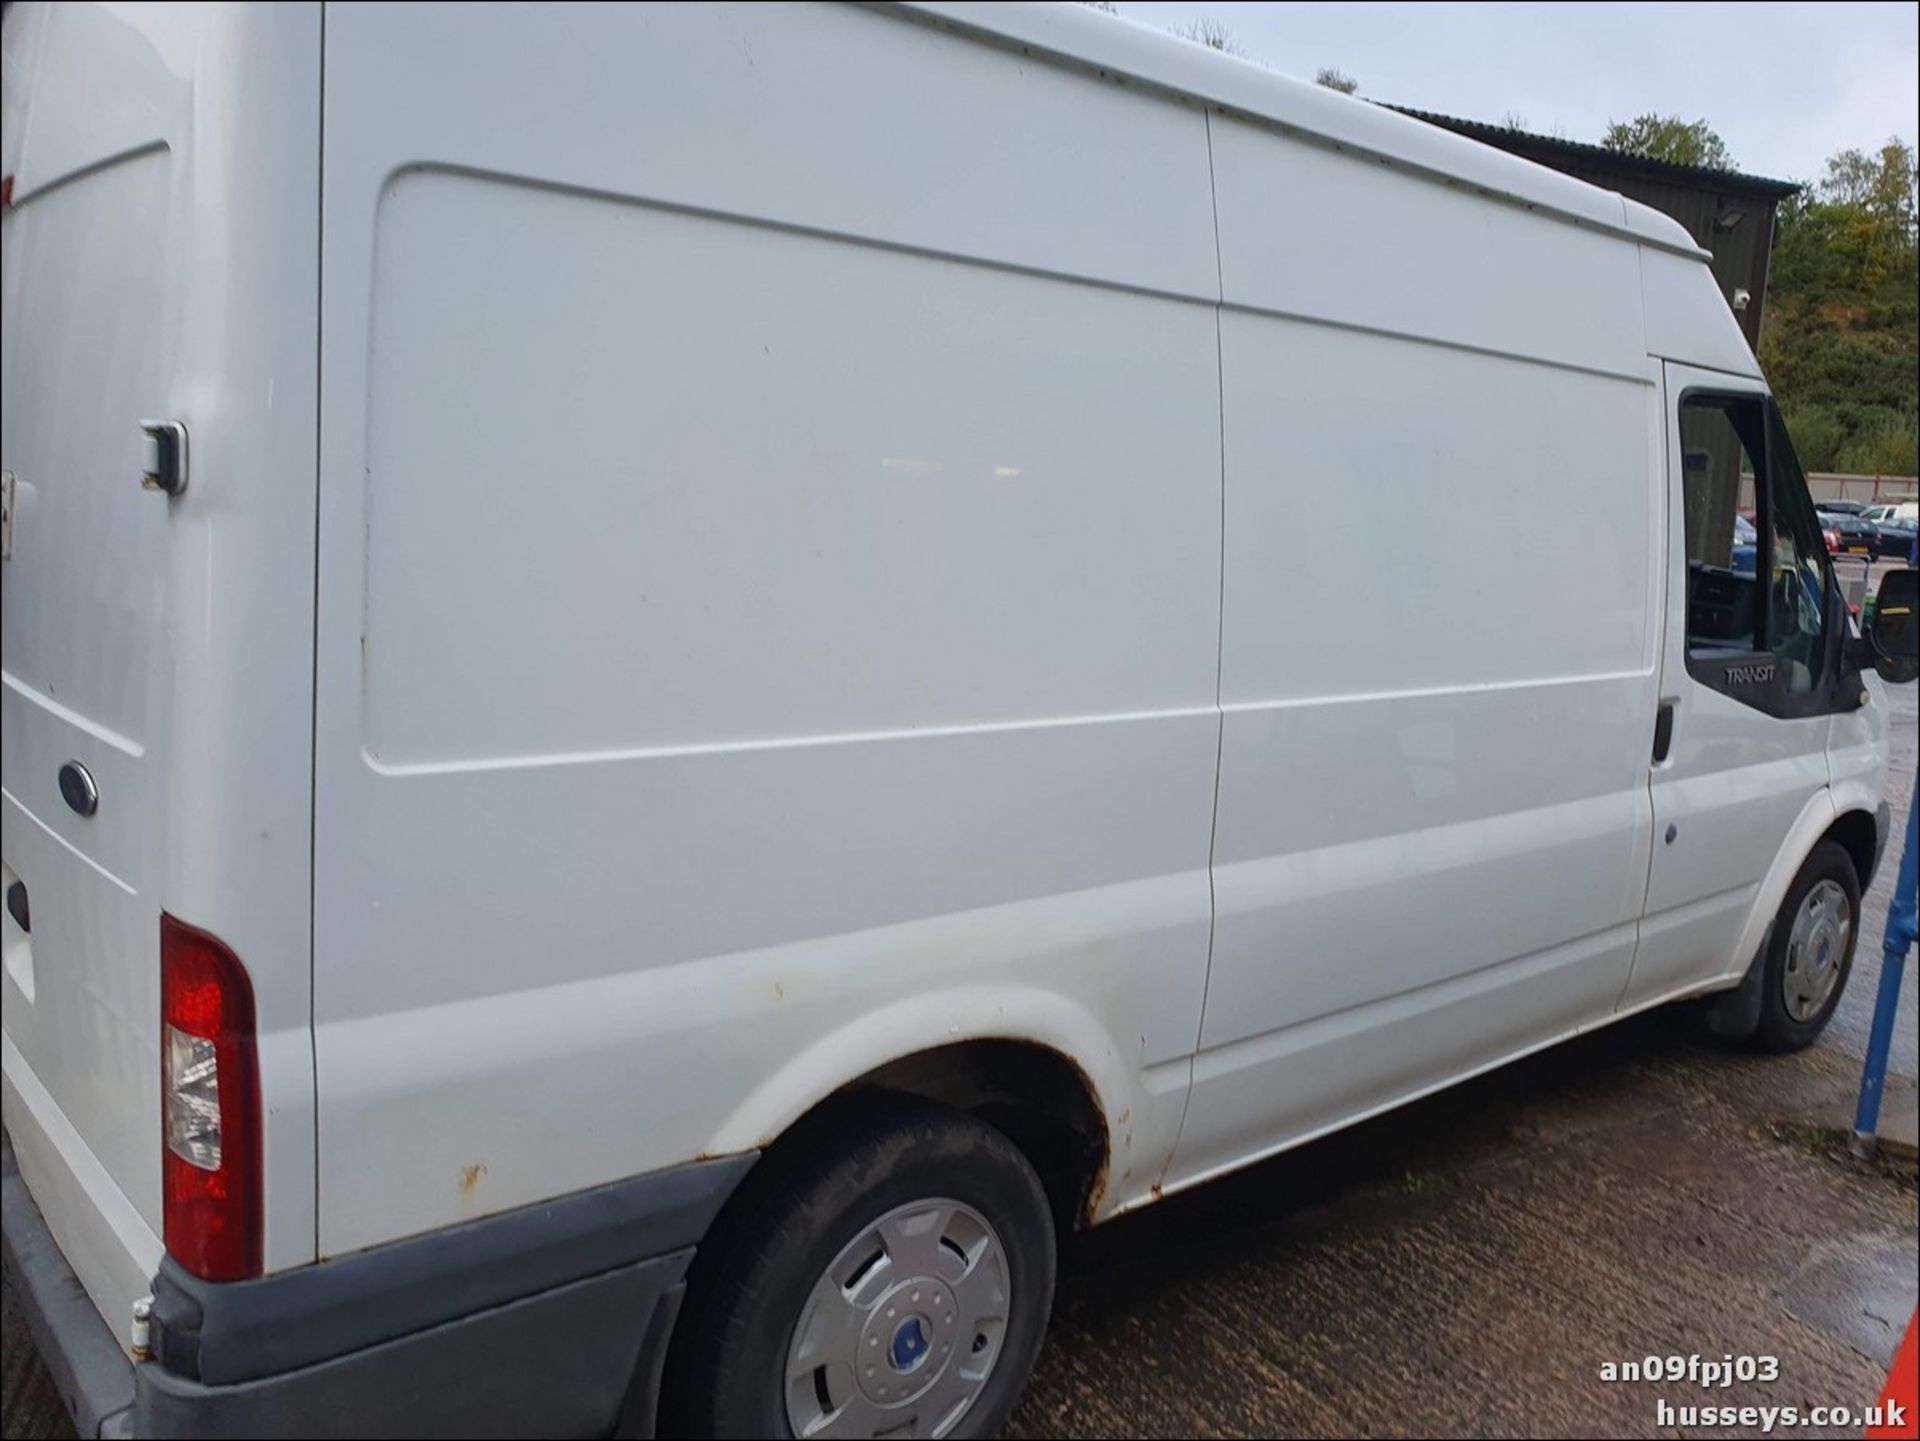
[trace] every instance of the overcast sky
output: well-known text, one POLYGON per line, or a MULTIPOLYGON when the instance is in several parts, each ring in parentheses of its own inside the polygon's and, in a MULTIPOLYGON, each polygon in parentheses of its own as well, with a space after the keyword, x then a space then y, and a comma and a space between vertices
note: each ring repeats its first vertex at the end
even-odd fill
POLYGON ((1495 123, 1514 113, 1533 130, 1597 144, 1608 122, 1651 111, 1709 120, 1744 171, 1786 179, 1813 179, 1838 149, 1875 147, 1893 134, 1913 145, 1920 91, 1920 8, 1911 3, 1594 3, 1265 3, 1261 0, 1184 4, 1119 2, 1126 18, 1170 28, 1206 15, 1223 23, 1253 59, 1305 79, 1325 65, 1355 76, 1364 97, 1495 123))

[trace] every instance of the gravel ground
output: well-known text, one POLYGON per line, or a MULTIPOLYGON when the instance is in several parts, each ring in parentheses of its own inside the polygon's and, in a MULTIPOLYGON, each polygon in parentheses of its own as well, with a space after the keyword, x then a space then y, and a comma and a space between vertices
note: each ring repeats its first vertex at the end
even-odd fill
MULTIPOLYGON (((1068 1242, 1052 1329, 1030 1390, 1007 1430, 1010 1436, 1452 1435, 1502 1437, 1676 1434, 1657 1425, 1656 1404, 1865 1405, 1875 1399, 1917 1294, 1919 1214, 1912 1177, 1851 1164, 1835 1130, 1849 1118, 1879 971, 1881 930, 1897 855, 1870 894, 1854 978, 1822 1042, 1796 1057, 1761 1059, 1708 1044, 1674 1011, 1635 1018, 1068 1242), (1602 1383, 1603 1361, 1689 1353, 1777 1355, 1780 1380, 1705 1393, 1683 1386, 1602 1383)), ((0 1428, 8 1438, 71 1435, 9 1292, 1 1301, 0 1428)), ((1902 836, 1915 776, 1916 696, 1911 685, 1894 692, 1895 837, 1902 836)), ((1919 1031, 1911 978, 1903 995, 1889 1094, 1913 1090, 1919 1031)), ((1858 1435, 1858 1428, 1800 1428, 1798 1435, 1858 1435)))

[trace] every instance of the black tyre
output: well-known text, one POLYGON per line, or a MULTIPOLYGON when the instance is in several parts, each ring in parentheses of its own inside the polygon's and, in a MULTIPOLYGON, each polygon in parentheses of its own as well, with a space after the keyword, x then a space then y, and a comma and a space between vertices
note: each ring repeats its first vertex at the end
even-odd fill
POLYGON ((887 1098, 846 1111, 833 1123, 812 1125, 772 1154, 699 1259, 670 1359, 668 1423, 685 1434, 730 1437, 907 1435, 965 1437, 992 1435, 1004 1423, 1024 1386, 1043 1340, 1055 1284, 1055 1236, 1047 1197, 1029 1161, 1001 1131, 960 1113, 923 1103, 887 1098))
POLYGON ((1746 1043, 1775 1054, 1796 1051, 1809 1046, 1825 1028, 1844 990, 1849 975, 1859 929, 1860 885, 1851 856, 1838 844, 1827 840, 1815 847, 1788 890, 1773 924, 1765 954, 1758 1020, 1746 1043))

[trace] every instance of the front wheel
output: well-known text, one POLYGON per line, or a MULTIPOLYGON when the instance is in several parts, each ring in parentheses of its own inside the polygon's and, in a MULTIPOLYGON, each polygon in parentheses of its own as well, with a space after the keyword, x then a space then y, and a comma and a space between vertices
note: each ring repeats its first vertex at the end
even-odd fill
POLYGON ((1858 933, 1860 885, 1850 854, 1838 844, 1827 840, 1815 847, 1787 892, 1775 920, 1762 961, 1764 967, 1758 1021, 1747 1041, 1758 1049, 1782 1053, 1805 1049, 1821 1034, 1835 1010, 1849 975, 1858 933))
POLYGON ((771 1171, 713 1244, 719 1248, 702 1267, 674 1344, 677 1419, 690 1433, 722 1437, 967 1437, 993 1434, 1007 1419, 1038 1354, 1051 1306, 1056 1245, 1047 1197, 1030 1163, 1003 1133, 963 1114, 919 1103, 890 1101, 842 1127, 815 1126, 788 1151, 767 1158, 771 1171))

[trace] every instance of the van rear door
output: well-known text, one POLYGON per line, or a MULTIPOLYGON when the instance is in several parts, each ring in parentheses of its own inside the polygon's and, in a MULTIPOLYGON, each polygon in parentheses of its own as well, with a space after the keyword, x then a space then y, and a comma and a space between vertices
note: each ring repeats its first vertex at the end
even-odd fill
MULTIPOLYGON (((9 901, 4 943, 4 1040, 9 1125, 32 1183, 38 1149, 14 1116, 23 1106, 76 1173, 111 1234, 75 1237, 73 1260, 90 1287, 138 1285, 159 1259, 156 857, 160 832, 159 730, 166 714, 166 497, 141 490, 138 419, 158 414, 167 400, 168 233, 163 222, 175 161, 156 115, 88 125, 77 113, 95 89, 87 74, 97 66, 132 78, 134 92, 162 98, 160 66, 142 77, 130 34, 93 11, 51 8, 6 18, 6 167, 14 191, 0 228, 5 266, 0 396, 4 409, 4 468, 15 477, 11 554, 0 566, 0 713, 5 733, 0 828, 9 901), (39 123, 49 138, 24 152, 25 131, 39 123)), ((39 1194, 49 1218, 67 1207, 39 1194)))
POLYGON ((220 936, 243 957, 256 991, 269 1186, 291 1199, 268 1263, 312 1258, 311 1034, 308 1019, 312 548, 317 244, 318 7, 13 5, 4 14, 4 273, 0 298, 0 464, 12 477, 10 548, 0 567, 0 723, 4 724, 0 837, 9 902, 3 928, 5 1121, 23 1176, 67 1257, 118 1336, 162 1256, 159 921, 163 909, 220 936), (179 418, 190 436, 183 496, 143 488, 143 420, 179 418))

